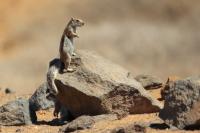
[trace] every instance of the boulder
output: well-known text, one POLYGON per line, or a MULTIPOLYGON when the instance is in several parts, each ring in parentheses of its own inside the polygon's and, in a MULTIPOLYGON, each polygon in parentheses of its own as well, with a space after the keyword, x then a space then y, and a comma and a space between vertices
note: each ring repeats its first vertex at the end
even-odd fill
POLYGON ((136 80, 142 84, 142 85, 146 90, 157 89, 161 87, 162 87, 163 83, 161 79, 155 76, 150 75, 146 75, 142 74, 143 75, 139 75, 135 77, 135 81, 136 80))
POLYGON ((46 97, 47 93, 46 94, 47 88, 47 83, 43 83, 43 84, 39 86, 39 87, 29 99, 31 109, 34 111, 43 110, 41 109, 46 109, 54 107, 54 102, 47 99, 46 97))
POLYGON ((192 77, 182 80, 178 80, 169 84, 169 86, 167 94, 165 97, 165 99, 164 108, 161 110, 159 115, 165 122, 167 124, 170 126, 174 126, 180 129, 183 129, 189 127, 199 127, 200 125, 200 78, 196 77, 192 77))
POLYGON ((25 99, 18 99, 15 101, 13 101, 6 104, 0 107, 0 125, 9 126, 14 126, 25 125, 32 124, 36 119, 36 115, 35 113, 30 111, 29 108, 29 101, 25 99))
POLYGON ((129 72, 123 68, 117 65, 112 63, 93 52, 89 51, 79 51, 77 55, 72 59, 71 66, 75 71, 70 73, 59 74, 55 82, 59 92, 57 98, 62 104, 67 107, 74 117, 77 117, 83 115, 97 115, 110 113, 114 113, 121 117, 128 114, 137 114, 158 112, 163 106, 156 100, 142 87, 140 83, 133 79, 128 77, 129 72))
POLYGON ((68 133, 66 132, 73 132, 78 130, 82 130, 91 128, 94 124, 95 123, 101 121, 109 121, 116 120, 117 118, 117 116, 115 115, 107 114, 109 115, 105 115, 89 116, 81 116, 77 118, 71 122, 65 125, 61 128, 60 128, 59 132, 63 133, 62 132, 68 133))

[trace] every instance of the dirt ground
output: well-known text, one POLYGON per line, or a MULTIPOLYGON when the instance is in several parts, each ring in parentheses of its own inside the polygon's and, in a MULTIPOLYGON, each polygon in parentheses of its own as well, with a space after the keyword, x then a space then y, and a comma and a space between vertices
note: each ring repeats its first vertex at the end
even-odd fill
MULTIPOLYGON (((148 74, 157 76, 165 81, 169 75, 176 75, 183 78, 193 75, 198 75, 200 72, 199 68, 200 64, 199 60, 200 58, 199 46, 200 38, 200 16, 199 18, 200 10, 199 6, 200 1, 196 0, 169 0, 165 1, 151 0, 116 0, 86 0, 82 1, 66 0, 58 0, 54 1, 50 0, 1 0, 0 7, 0 89, 0 105, 6 103, 19 97, 24 97, 28 98, 37 88, 41 84, 46 80, 46 74, 49 61, 58 56, 58 50, 60 38, 67 21, 72 17, 80 18, 84 20, 86 25, 78 30, 79 38, 75 40, 76 49, 85 49, 95 51, 102 56, 122 66, 130 71, 135 76, 139 74, 148 74), (6 88, 12 88, 16 93, 6 95, 2 92, 6 88)), ((3 133, 7 133, 20 132, 25 133, 29 132, 34 133, 54 133, 58 131, 61 126, 51 126, 47 123, 53 119, 52 110, 37 112, 39 120, 37 125, 14 127, 1 127, 0 130, 3 133)), ((150 121, 159 119, 157 114, 145 114, 141 115, 130 115, 123 119, 110 122, 100 122, 95 124, 93 128, 82 132, 100 132, 108 128, 113 128, 130 123, 142 121, 150 121)), ((175 132, 184 133, 185 131, 180 131, 158 130, 147 128, 148 133, 167 132, 175 132)), ((150 91, 154 97, 159 98, 160 96, 159 90, 154 90, 150 91)), ((186 131, 188 132, 198 132, 200 131, 186 131)))
MULTIPOLYGON (((0 131, 3 133, 16 133, 14 132, 21 133, 39 133, 37 132, 44 133, 55 133, 59 131, 59 128, 63 127, 50 124, 51 121, 56 118, 53 115, 53 109, 48 109, 50 110, 46 110, 38 111, 37 114, 38 120, 37 124, 24 126, 2 126, 0 127, 0 131)), ((80 131, 80 133, 100 133, 109 129, 112 129, 126 125, 134 123, 146 123, 154 121, 155 122, 159 122, 154 124, 159 124, 161 120, 158 116, 158 113, 153 113, 151 114, 144 114, 130 115, 120 120, 108 121, 101 121, 97 123, 90 129, 80 131)), ((0 91, 0 105, 7 103, 9 101, 15 100, 16 98, 23 97, 27 98, 31 96, 29 95, 24 95, 22 96, 14 94, 6 94, 5 95, 3 91, 0 91)), ((188 131, 178 130, 174 130, 162 129, 164 130, 159 129, 147 128, 147 133, 199 133, 200 131, 188 131)), ((156 98, 160 98, 160 89, 158 89, 150 91, 152 95, 156 98)))

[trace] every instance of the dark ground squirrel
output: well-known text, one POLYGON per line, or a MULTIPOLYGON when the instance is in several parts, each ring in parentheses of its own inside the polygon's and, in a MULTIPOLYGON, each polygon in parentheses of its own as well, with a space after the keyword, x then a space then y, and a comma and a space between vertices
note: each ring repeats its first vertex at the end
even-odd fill
MULTIPOLYGON (((74 50, 74 39, 75 37, 79 37, 76 32, 77 27, 80 27, 84 25, 84 22, 82 20, 78 19, 71 18, 71 19, 64 30, 64 31, 61 38, 59 50, 60 54, 60 59, 63 64, 65 70, 68 71, 72 71, 74 70, 69 68, 69 67, 71 60, 71 56, 75 55, 74 50)), ((61 68, 61 73, 63 70, 63 68, 61 68)))

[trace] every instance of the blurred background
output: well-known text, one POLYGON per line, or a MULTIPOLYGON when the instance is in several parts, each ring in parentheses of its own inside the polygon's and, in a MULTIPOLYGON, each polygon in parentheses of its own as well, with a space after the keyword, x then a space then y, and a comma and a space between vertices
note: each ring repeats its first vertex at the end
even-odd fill
POLYGON ((1 0, 0 7, 0 87, 3 88, 7 87, 15 89, 19 93, 32 93, 45 79, 49 61, 56 56, 58 56, 58 50, 60 38, 64 28, 71 17, 80 18, 86 22, 86 25, 78 30, 80 38, 75 40, 76 49, 87 49, 95 51, 101 55, 129 70, 135 75, 140 74, 151 74, 160 77, 164 80, 171 75, 176 75, 182 77, 199 74, 200 44, 200 0, 120 0, 82 0, 82 1, 68 0, 1 0))

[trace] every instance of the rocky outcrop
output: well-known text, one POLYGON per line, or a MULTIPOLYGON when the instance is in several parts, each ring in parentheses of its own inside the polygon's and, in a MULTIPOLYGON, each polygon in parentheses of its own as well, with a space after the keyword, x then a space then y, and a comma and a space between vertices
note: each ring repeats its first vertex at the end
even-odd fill
POLYGON ((53 107, 54 107, 54 103, 46 98, 47 92, 46 94, 47 88, 47 83, 43 83, 43 84, 39 86, 39 87, 29 99, 31 109, 34 111, 42 110, 43 109, 47 109, 53 107))
POLYGON ((74 117, 77 117, 83 115, 98 115, 108 113, 114 113, 121 117, 127 114, 150 113, 157 112, 161 109, 162 105, 158 101, 151 97, 149 93, 135 80, 129 77, 129 72, 121 67, 116 65, 92 52, 88 51, 79 51, 77 55, 72 59, 71 66, 75 71, 71 73, 60 74, 55 81, 57 87, 59 91, 57 98, 63 105, 67 107, 74 117))
POLYGON ((115 115, 107 114, 109 115, 105 115, 89 116, 81 116, 77 118, 71 122, 62 127, 59 131, 60 133, 65 132, 63 133, 71 132, 79 130, 82 130, 91 128, 94 124, 95 123, 101 121, 106 121, 104 122, 109 121, 116 120, 117 118, 117 116, 115 115))
POLYGON ((157 89, 161 87, 162 87, 163 83, 161 79, 155 76, 150 75, 146 75, 142 74, 143 75, 139 75, 135 77, 135 81, 136 80, 142 84, 142 85, 146 90, 157 89))
POLYGON ((33 112, 29 110, 29 101, 25 99, 18 99, 15 101, 13 101, 6 104, 0 107, 0 125, 11 126, 26 125, 31 124, 36 121, 36 114, 33 112))
POLYGON ((163 111, 162 109, 159 115, 165 122, 167 124, 170 126, 174 126, 180 129, 186 128, 189 127, 199 127, 200 125, 200 113, 199 108, 200 110, 200 78, 196 77, 191 77, 184 80, 180 80, 170 83, 169 86, 167 94, 165 97, 165 101, 163 111))

